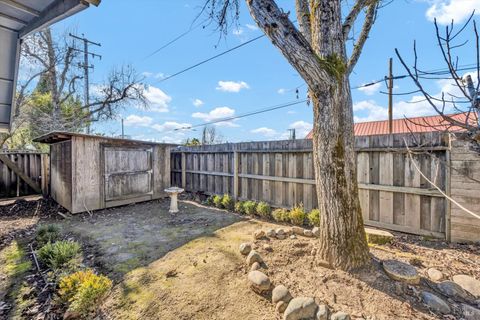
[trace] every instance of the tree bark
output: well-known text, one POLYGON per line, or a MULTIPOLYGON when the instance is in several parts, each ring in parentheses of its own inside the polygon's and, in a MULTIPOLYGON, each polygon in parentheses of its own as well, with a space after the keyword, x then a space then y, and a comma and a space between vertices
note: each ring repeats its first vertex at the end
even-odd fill
POLYGON ((340 0, 312 0, 310 7, 311 42, 307 40, 295 27, 286 14, 279 9, 274 0, 247 0, 250 12, 255 21, 307 83, 313 104, 314 117, 313 132, 313 154, 318 205, 321 213, 320 223, 319 258, 330 263, 333 267, 348 270, 363 266, 369 263, 370 259, 358 195, 354 146, 352 101, 347 69, 347 61, 342 21, 340 0))

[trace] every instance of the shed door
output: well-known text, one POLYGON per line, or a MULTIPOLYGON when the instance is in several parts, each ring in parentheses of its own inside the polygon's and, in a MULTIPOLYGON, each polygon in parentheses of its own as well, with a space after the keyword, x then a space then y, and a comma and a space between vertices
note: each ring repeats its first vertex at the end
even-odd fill
POLYGON ((133 202, 137 200, 148 200, 153 195, 152 178, 152 149, 144 148, 106 147, 104 147, 104 154, 105 191, 105 198, 106 206, 121 204, 119 203, 110 203, 120 201, 126 203, 133 202))

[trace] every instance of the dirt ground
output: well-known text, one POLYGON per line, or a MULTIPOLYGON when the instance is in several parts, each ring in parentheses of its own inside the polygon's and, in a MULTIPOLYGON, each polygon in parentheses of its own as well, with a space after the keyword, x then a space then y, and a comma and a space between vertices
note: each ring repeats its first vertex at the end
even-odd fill
MULTIPOLYGON (((313 296, 318 303, 327 303, 333 311, 341 310, 350 313, 354 319, 461 319, 455 316, 443 318, 430 312, 419 300, 418 295, 421 290, 436 292, 432 283, 424 278, 419 286, 409 286, 390 280, 381 269, 380 262, 385 259, 397 259, 415 265, 422 276, 426 276, 426 271, 430 266, 439 269, 449 278, 455 274, 468 274, 480 279, 480 246, 452 244, 419 237, 396 234, 393 244, 371 246, 373 264, 371 268, 352 274, 336 271, 317 265, 315 254, 316 239, 301 237, 283 240, 266 239, 253 241, 253 231, 287 226, 242 217, 225 211, 203 207, 191 202, 181 202, 179 215, 168 214, 168 201, 161 200, 95 212, 92 216, 83 213, 64 220, 57 214, 34 214, 36 203, 27 204, 30 214, 17 212, 16 218, 10 217, 9 230, 32 230, 38 222, 59 224, 68 236, 82 242, 89 265, 114 279, 115 287, 99 311, 102 319, 280 319, 268 297, 257 295, 249 287, 245 259, 239 252, 238 247, 243 242, 252 242, 266 262, 266 273, 274 284, 285 284, 295 296, 313 296)), ((0 210, 14 212, 11 205, 0 210)), ((50 213, 58 209, 45 206, 50 213)), ((456 314, 458 305, 451 303, 456 314)))

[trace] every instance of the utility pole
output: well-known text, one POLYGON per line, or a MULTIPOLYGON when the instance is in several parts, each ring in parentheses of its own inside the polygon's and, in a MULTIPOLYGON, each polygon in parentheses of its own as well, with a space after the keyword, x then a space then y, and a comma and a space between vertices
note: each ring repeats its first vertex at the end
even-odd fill
POLYGON ((389 67, 388 88, 388 114, 389 132, 390 136, 393 132, 393 60, 391 57, 389 60, 389 67))
POLYGON ((122 133, 121 136, 123 140, 125 138, 124 133, 124 120, 122 116, 121 121, 121 131, 122 133))
MULTIPOLYGON (((96 46, 101 47, 101 44, 88 40, 82 33, 82 37, 77 36, 70 33, 69 36, 77 40, 83 41, 83 50, 77 48, 74 46, 70 48, 73 50, 84 54, 84 62, 78 64, 79 67, 84 69, 84 102, 85 106, 89 106, 89 69, 94 69, 94 65, 89 65, 89 54, 92 58, 96 58, 102 59, 102 56, 92 52, 89 52, 89 45, 93 45, 96 46)), ((90 125, 91 115, 89 115, 89 122, 87 128, 87 133, 90 133, 90 125)))

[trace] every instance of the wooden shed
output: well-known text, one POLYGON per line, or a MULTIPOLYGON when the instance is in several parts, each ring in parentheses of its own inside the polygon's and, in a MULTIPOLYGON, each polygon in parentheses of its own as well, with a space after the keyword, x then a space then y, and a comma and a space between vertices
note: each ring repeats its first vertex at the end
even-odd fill
POLYGON ((164 189, 170 187, 170 149, 172 145, 141 141, 75 133, 57 132, 52 132, 34 140, 50 145, 50 169, 51 195, 53 199, 72 213, 76 213, 118 206, 136 202, 146 201, 166 196, 164 189))

